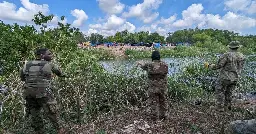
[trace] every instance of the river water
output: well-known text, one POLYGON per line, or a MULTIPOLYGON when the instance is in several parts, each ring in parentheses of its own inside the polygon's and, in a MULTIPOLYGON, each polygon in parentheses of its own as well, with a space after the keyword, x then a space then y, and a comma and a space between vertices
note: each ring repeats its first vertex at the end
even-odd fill
MULTIPOLYGON (((143 70, 142 72, 140 68, 136 68, 135 65, 136 61, 140 61, 147 62, 151 60, 152 59, 144 59, 142 60, 119 60, 105 61, 101 61, 99 62, 106 71, 112 74, 120 75, 124 75, 128 76, 131 75, 131 72, 135 72, 139 75, 145 73, 143 70)), ((169 70, 168 71, 168 75, 171 76, 176 75, 182 72, 183 69, 187 66, 193 64, 197 64, 203 66, 205 61, 207 61, 207 59, 205 59, 190 57, 192 58, 162 58, 161 60, 167 63, 168 65, 169 70)), ((256 70, 255 72, 256 66, 256 61, 247 61, 244 68, 244 72, 246 75, 256 79, 256 70)))
MULTIPOLYGON (((136 67, 135 65, 137 61, 148 62, 151 60, 149 59, 144 59, 142 60, 122 60, 104 61, 100 61, 100 63, 106 71, 110 72, 108 73, 116 74, 121 75, 119 74, 125 75, 129 75, 131 71, 132 72, 134 71, 139 74, 144 73, 140 71, 142 69, 136 67)), ((202 63, 202 60, 194 58, 162 58, 164 59, 160 59, 168 64, 168 74, 169 76, 174 75, 180 73, 182 69, 190 64, 202 63)))

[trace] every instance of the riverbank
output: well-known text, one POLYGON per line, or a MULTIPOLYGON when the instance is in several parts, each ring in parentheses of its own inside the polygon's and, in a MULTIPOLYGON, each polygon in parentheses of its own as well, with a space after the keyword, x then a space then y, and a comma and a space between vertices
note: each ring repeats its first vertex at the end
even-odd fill
MULTIPOLYGON (((93 48, 97 49, 101 49, 110 53, 114 58, 121 59, 135 59, 150 58, 153 50, 159 50, 162 58, 177 57, 211 57, 216 55, 217 54, 221 54, 226 52, 229 50, 228 46, 225 46, 221 44, 214 44, 214 42, 210 42, 210 43, 204 45, 203 47, 197 44, 190 46, 167 46, 158 48, 142 46, 114 46, 108 47, 101 45, 93 48)), ((242 47, 242 48, 238 50, 243 53, 245 55, 253 55, 256 53, 250 49, 252 48, 242 47)))
MULTIPOLYGON (((108 47, 100 45, 94 48, 96 48, 106 50, 108 51, 117 58, 129 58, 129 54, 128 56, 126 52, 129 51, 144 52, 142 51, 146 52, 150 52, 155 49, 153 47, 139 46, 114 46, 108 47)), ((169 47, 165 46, 167 47, 163 47, 163 49, 173 49, 176 47, 174 46, 167 46, 169 47)))
POLYGON ((232 121, 236 120, 247 119, 251 117, 241 107, 235 107, 232 111, 223 113, 216 110, 212 102, 204 102, 200 105, 196 105, 182 102, 184 103, 171 102, 169 112, 169 117, 164 121, 159 121, 155 122, 151 121, 146 114, 145 108, 139 108, 133 107, 124 112, 111 113, 100 116, 97 120, 93 121, 81 126, 74 126, 70 131, 82 133, 103 133, 101 134, 110 133, 117 133, 132 134, 136 133, 147 134, 153 134, 155 133, 162 134, 171 133, 169 134, 182 133, 190 134, 195 133, 212 134, 221 133, 225 129, 226 125, 232 121))

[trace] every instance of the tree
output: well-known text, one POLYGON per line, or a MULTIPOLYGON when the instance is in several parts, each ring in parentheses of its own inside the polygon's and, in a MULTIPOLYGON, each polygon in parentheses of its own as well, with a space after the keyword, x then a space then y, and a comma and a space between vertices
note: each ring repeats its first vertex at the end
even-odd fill
POLYGON ((97 33, 92 33, 90 37, 90 42, 93 44, 103 43, 103 38, 105 38, 101 35, 97 33))

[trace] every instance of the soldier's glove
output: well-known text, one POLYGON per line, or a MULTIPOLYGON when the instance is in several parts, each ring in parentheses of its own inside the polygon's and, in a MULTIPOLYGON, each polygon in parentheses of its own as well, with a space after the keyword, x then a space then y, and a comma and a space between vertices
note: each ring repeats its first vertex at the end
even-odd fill
POLYGON ((215 64, 211 64, 210 63, 209 68, 214 68, 215 66, 215 64))
POLYGON ((135 64, 136 67, 140 66, 141 64, 138 60, 135 64))
POLYGON ((207 62, 204 63, 205 68, 209 68, 210 64, 207 62))

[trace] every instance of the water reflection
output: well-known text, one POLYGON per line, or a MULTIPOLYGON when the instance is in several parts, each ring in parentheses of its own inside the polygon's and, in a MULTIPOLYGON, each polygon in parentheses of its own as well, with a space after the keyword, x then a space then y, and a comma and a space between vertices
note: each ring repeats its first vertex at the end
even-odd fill
MULTIPOLYGON (((117 75, 124 75, 128 76, 133 74, 130 73, 132 72, 138 75, 145 74, 145 72, 135 66, 136 61, 141 61, 148 62, 152 59, 145 59, 141 60, 120 60, 104 61, 100 61, 100 63, 107 72, 117 75)), ((160 59, 167 63, 169 68, 168 73, 169 76, 177 75, 177 74, 181 73, 183 69, 187 66, 192 64, 196 64, 203 65, 204 62, 209 60, 205 59, 199 58, 190 57, 192 58, 164 58, 160 59)), ((256 61, 247 61, 244 68, 243 73, 244 74, 252 78, 256 78, 255 67, 256 69, 256 61)), ((255 55, 251 55, 247 57, 251 57, 255 55)))
MULTIPOLYGON (((145 59, 141 60, 124 60, 105 61, 100 61, 100 63, 107 72, 114 74, 118 74, 129 75, 130 72, 134 71, 139 74, 143 73, 140 68, 136 68, 135 64, 136 62, 137 61, 149 62, 151 59, 145 59)), ((195 64, 202 63, 203 61, 202 59, 192 58, 162 58, 162 62, 163 61, 167 63, 169 68, 168 73, 169 76, 174 75, 181 72, 182 69, 190 64, 195 64)))

